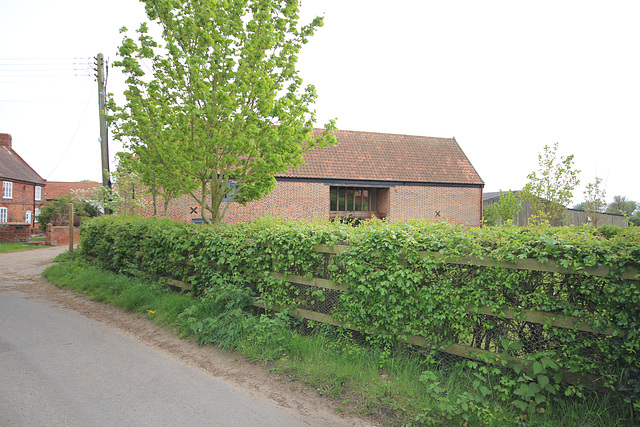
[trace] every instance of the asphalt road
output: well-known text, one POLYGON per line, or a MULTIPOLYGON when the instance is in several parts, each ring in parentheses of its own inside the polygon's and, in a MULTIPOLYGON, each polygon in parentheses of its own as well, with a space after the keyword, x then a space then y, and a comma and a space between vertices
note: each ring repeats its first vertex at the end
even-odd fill
POLYGON ((230 426, 318 426, 335 425, 332 417, 313 417, 289 407, 283 407, 267 397, 244 390, 145 345, 122 333, 72 310, 66 309, 42 296, 20 291, 63 249, 53 248, 16 253, 0 254, 0 426, 230 426))

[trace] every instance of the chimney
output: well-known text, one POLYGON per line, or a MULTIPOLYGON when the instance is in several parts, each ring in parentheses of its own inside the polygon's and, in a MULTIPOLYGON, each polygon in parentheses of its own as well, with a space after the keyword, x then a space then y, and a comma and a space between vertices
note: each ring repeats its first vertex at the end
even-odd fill
POLYGON ((10 134, 0 133, 0 146, 5 146, 9 148, 13 147, 12 146, 12 138, 10 134))

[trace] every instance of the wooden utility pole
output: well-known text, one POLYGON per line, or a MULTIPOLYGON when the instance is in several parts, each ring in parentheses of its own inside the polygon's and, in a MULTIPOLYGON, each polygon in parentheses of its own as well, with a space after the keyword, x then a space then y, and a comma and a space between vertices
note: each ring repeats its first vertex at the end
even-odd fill
POLYGON ((97 76, 99 95, 98 94, 99 110, 99 115, 100 137, 99 139, 101 146, 102 183, 105 188, 111 189, 110 175, 109 170, 108 137, 106 118, 106 82, 104 68, 104 58, 102 53, 97 54, 97 76))

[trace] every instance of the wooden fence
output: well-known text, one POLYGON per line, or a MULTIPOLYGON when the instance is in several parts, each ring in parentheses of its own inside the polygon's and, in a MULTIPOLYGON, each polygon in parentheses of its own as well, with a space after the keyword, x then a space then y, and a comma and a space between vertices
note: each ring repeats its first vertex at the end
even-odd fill
MULTIPOLYGON (((418 252, 421 258, 430 258, 444 263, 471 266, 494 267, 565 274, 580 274, 601 277, 610 276, 610 269, 605 267, 587 268, 576 271, 565 268, 553 261, 542 263, 534 259, 522 259, 515 263, 501 262, 479 257, 468 256, 459 258, 449 257, 440 253, 426 252, 418 252)), ((518 309, 505 307, 498 318, 558 328, 570 329, 601 336, 611 336, 615 334, 613 329, 599 331, 590 327, 582 320, 559 313, 518 309)), ((296 284, 342 292, 348 290, 345 286, 337 284, 330 280, 321 278, 281 273, 270 271, 271 277, 296 284)), ((488 350, 461 344, 450 344, 438 348, 438 350, 455 356, 473 359, 477 359, 477 355, 490 355, 499 361, 501 355, 488 350)), ((357 331, 352 325, 344 325, 337 321, 329 314, 302 308, 296 308, 291 311, 294 315, 317 322, 344 327, 357 331)), ((566 379, 574 383, 580 383, 598 389, 602 379, 595 375, 578 375, 563 370, 566 379)), ((321 244, 314 248, 315 252, 333 255, 346 251, 350 246, 340 245, 329 246, 321 244)), ((192 289, 192 284, 171 278, 159 277, 160 282, 188 291, 192 289)), ((409 336, 403 341, 416 346, 432 347, 432 343, 419 336, 409 336)), ((499 316, 493 312, 491 307, 466 308, 472 314, 495 317, 499 316)), ((620 277, 625 280, 640 281, 639 272, 634 269, 627 269, 620 277)), ((525 360, 510 356, 506 359, 528 364, 525 360)), ((145 275, 142 271, 128 269, 129 273, 136 275, 145 275)), ((253 305, 267 309, 264 303, 257 301, 253 305)), ((193 265, 190 260, 183 260, 180 264, 193 265)), ((137 251, 138 256, 143 255, 137 251)))

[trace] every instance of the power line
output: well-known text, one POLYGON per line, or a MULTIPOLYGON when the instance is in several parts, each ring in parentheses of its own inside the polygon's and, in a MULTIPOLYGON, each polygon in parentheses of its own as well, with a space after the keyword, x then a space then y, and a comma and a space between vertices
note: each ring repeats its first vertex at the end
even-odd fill
POLYGON ((86 113, 94 93, 95 93, 95 85, 88 100, 87 103, 76 128, 60 159, 54 168, 47 177, 47 180, 54 173, 57 168, 61 163, 65 156, 78 131, 86 113))

